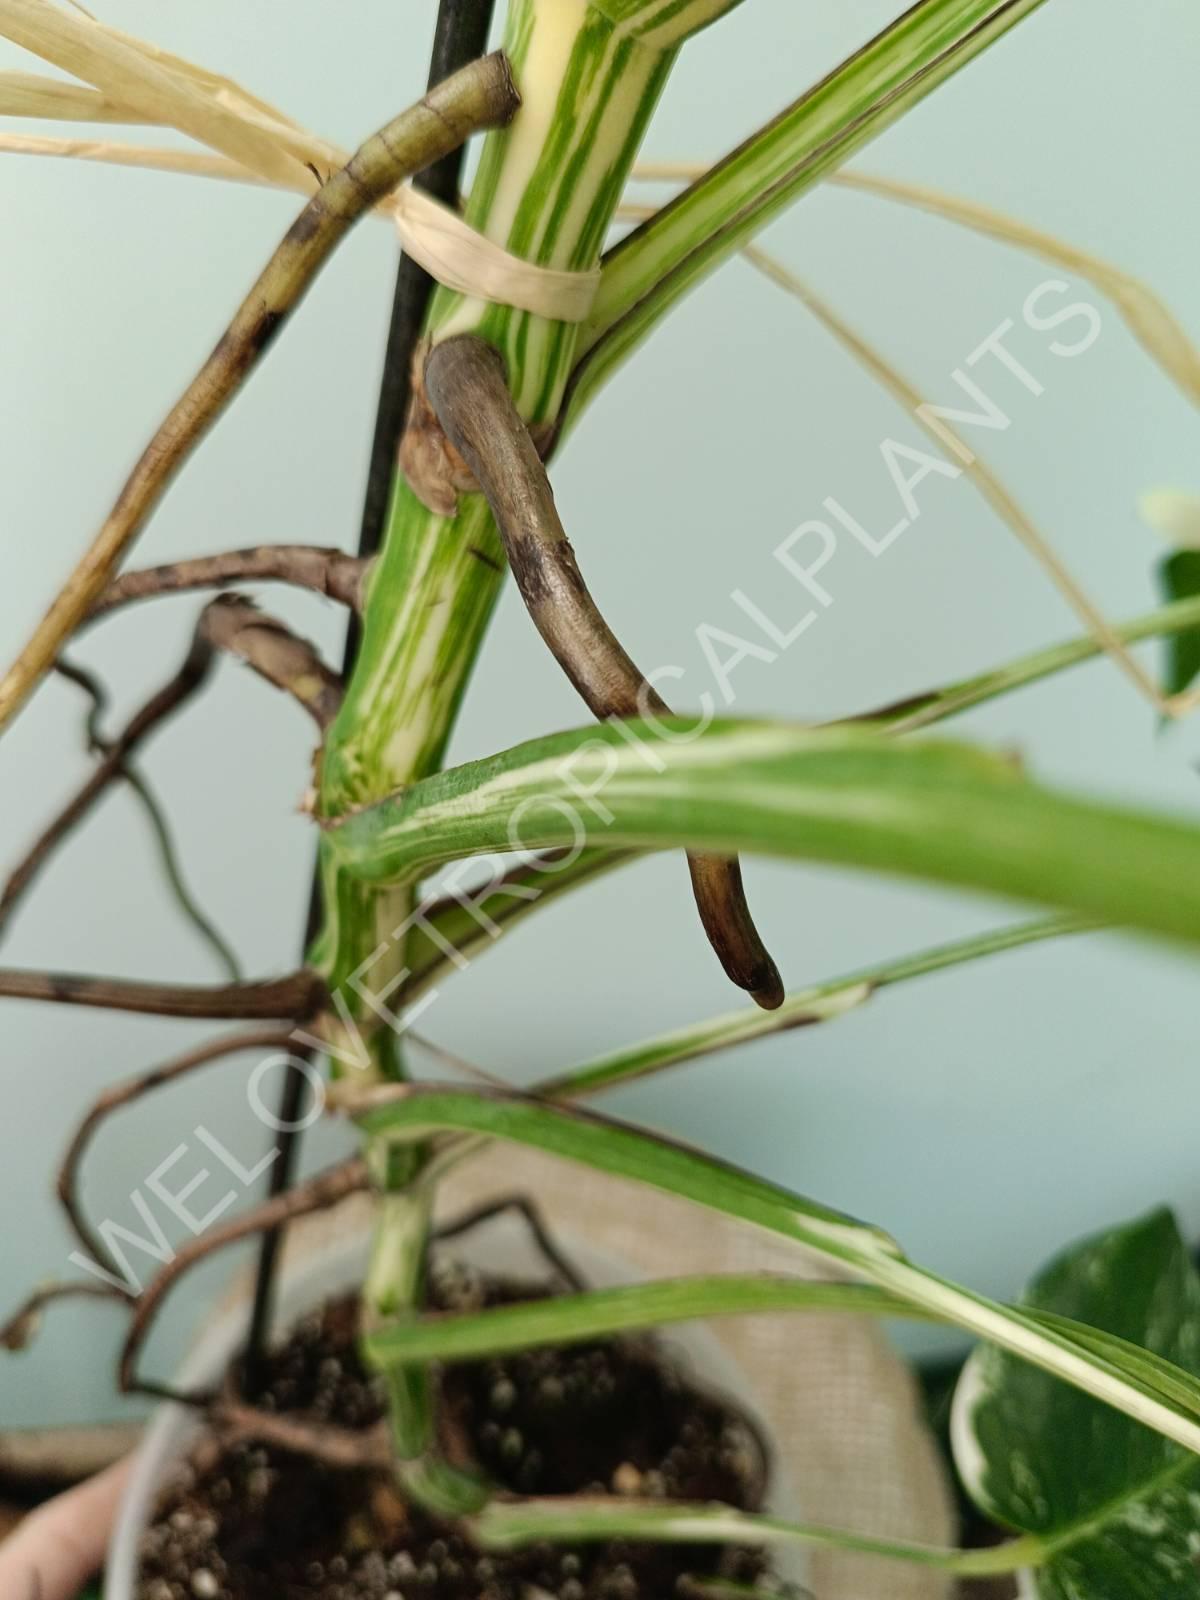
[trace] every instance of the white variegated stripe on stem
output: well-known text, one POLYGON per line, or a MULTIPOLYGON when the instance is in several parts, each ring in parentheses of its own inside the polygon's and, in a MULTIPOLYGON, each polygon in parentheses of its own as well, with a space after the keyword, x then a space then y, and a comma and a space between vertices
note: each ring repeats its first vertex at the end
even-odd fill
POLYGON ((868 141, 1039 7, 1043 0, 922 0, 854 55, 608 254, 594 312, 584 327, 568 399, 569 422, 685 292, 744 245, 778 213, 846 161, 868 141))

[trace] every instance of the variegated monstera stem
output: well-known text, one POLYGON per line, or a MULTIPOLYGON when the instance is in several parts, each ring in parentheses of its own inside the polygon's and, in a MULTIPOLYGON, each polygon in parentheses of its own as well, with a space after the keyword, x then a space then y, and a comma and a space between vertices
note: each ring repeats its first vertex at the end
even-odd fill
MULTIPOLYGON (((510 128, 487 139, 465 214, 474 227, 525 260, 566 271, 593 271, 652 110, 684 38, 738 2, 723 0, 512 0, 504 45, 523 104, 510 128)), ((501 584, 505 557, 486 502, 479 492, 460 492, 433 430, 423 429, 420 392, 416 394, 404 458, 409 469, 393 485, 384 548, 366 584, 362 645, 347 696, 325 742, 319 782, 319 808, 326 817, 377 799, 436 770, 501 584)), ((401 1022, 387 1003, 405 977, 414 894, 360 883, 326 852, 322 870, 327 919, 311 954, 334 994, 336 1015, 327 1025, 333 1067, 375 1079, 402 1076, 401 1022)), ((464 333, 478 334, 502 352, 520 415, 544 440, 553 424, 576 354, 578 325, 442 290, 434 298, 426 333, 433 342, 464 333)), ((412 1225, 428 1205, 419 1150, 400 1170, 385 1170, 384 1186, 410 1192, 386 1197, 365 1307, 369 1321, 387 1320, 419 1293, 424 1228, 412 1225)), ((391 1384, 395 1438, 405 1484, 428 1503, 465 1509, 473 1493, 469 1482, 456 1483, 431 1455, 432 1414, 420 1372, 409 1371, 403 1384, 391 1384)))

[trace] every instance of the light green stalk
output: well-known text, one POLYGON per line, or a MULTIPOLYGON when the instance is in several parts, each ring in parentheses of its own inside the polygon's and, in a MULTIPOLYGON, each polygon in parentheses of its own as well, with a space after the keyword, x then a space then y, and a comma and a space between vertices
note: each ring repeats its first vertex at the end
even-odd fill
POLYGON ((471 1523, 471 1534, 485 1549, 508 1550, 546 1539, 575 1542, 637 1540, 668 1544, 738 1544, 768 1547, 792 1543, 847 1551, 964 1577, 1009 1574, 1040 1565, 1050 1553, 1045 1542, 1034 1535, 982 1550, 957 1550, 886 1539, 815 1524, 800 1523, 709 1504, 627 1502, 615 1497, 604 1500, 538 1499, 512 1506, 497 1504, 484 1509, 471 1523))
MULTIPOLYGON (((575 271, 593 270, 649 118, 683 38, 735 3, 726 0, 512 0, 504 44, 523 102, 511 128, 488 137, 465 213, 471 225, 515 254, 544 266, 575 271)), ((504 566, 502 549, 482 495, 464 495, 454 517, 429 510, 399 475, 393 489, 383 550, 367 586, 362 645, 349 691, 323 751, 319 793, 320 812, 335 815, 410 784, 437 769, 498 592, 504 566)), ((414 886, 389 890, 357 882, 326 849, 321 870, 327 916, 310 957, 328 981, 339 1017, 329 1030, 332 1059, 375 1078, 403 1076, 398 1022, 388 1003, 407 975, 414 886)), ((469 331, 484 336, 503 352, 513 393, 527 422, 553 420, 574 359, 578 326, 440 289, 430 310, 429 329, 434 340, 469 331)), ((388 1199, 365 1303, 370 1325, 418 1295, 424 1248, 423 1204, 401 1192, 388 1199)), ((432 1437, 426 1378, 411 1371, 393 1394, 394 1433, 410 1490, 446 1510, 470 1499, 474 1487, 424 1459, 432 1437)), ((424 1158, 420 1151, 390 1177, 396 1188, 419 1184, 424 1158)))
POLYGON ((779 213, 1040 6, 1044 0, 927 0, 911 9, 616 247, 606 260, 600 291, 579 343, 580 362, 569 398, 571 419, 686 292, 751 239, 779 213))
POLYGON ((789 995, 776 1011, 767 1013, 749 1008, 689 1025, 581 1065, 532 1085, 531 1092, 547 1098, 576 1100, 640 1080, 679 1064, 786 1030, 835 1020, 863 1005, 883 988, 1041 942, 1094 930, 1096 925, 1077 918, 1053 917, 995 930, 870 967, 789 995))
MULTIPOLYGON (((465 215, 473 227, 520 257, 548 267, 580 272, 594 269, 647 123, 682 40, 736 4, 723 0, 512 0, 504 45, 524 104, 511 129, 488 137, 465 215)), ((504 565, 499 539, 481 495, 463 494, 454 516, 430 510, 399 476, 393 489, 384 547, 367 586, 363 639, 353 678, 322 755, 318 810, 334 818, 427 779, 437 768, 496 599, 504 565)), ((326 919, 310 956, 330 986, 338 1016, 328 1029, 332 1059, 374 1080, 404 1076, 393 1002, 415 970, 412 930, 416 874, 390 884, 361 871, 362 858, 326 844, 321 856, 326 919)), ((434 341, 465 333, 479 334, 501 351, 518 410, 529 424, 556 425, 581 349, 579 326, 440 289, 431 308, 428 331, 434 341)), ((1040 1, 1012 0, 1006 5, 927 0, 915 19, 871 55, 875 76, 854 75, 860 92, 886 98, 872 125, 881 126, 930 85, 1040 1)), ((368 1290, 367 1319, 377 1325, 418 1292, 422 1267, 424 1153, 420 1145, 386 1162, 388 1201, 368 1290)), ((430 1410, 423 1374, 410 1372, 394 1392, 396 1440, 410 1488, 443 1507, 465 1509, 478 1486, 456 1481, 429 1458, 430 1410)), ((739 187, 743 203, 773 211, 803 185, 784 192, 753 159, 716 183, 739 187)), ((698 232, 713 232, 705 262, 719 260, 728 228, 715 228, 710 187, 695 210, 681 200, 689 255, 698 251, 698 232)), ((829 102, 828 119, 850 133, 862 117, 852 94, 829 102)), ((672 263, 673 230, 664 251, 654 236, 651 279, 672 263)), ((601 303, 601 318, 620 303, 620 269, 601 303)), ((791 161, 816 125, 787 133, 791 161)), ((624 263, 647 260, 631 248, 624 263)))

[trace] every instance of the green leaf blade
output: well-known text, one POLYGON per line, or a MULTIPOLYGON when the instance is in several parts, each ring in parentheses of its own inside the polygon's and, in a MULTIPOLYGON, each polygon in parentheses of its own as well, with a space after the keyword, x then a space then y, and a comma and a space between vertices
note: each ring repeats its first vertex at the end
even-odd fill
POLYGON ((376 1363, 383 1366, 438 1360, 443 1362, 468 1361, 552 1345, 564 1345, 681 1322, 763 1312, 841 1312, 859 1315, 902 1317, 914 1314, 904 1300, 869 1285, 797 1278, 761 1273, 697 1276, 593 1290, 543 1300, 523 1301, 466 1314, 441 1314, 403 1319, 364 1333, 364 1343, 376 1363))
POLYGON ((1093 803, 1040 788, 1006 759, 952 742, 901 743, 874 730, 817 730, 771 723, 715 723, 701 732, 666 724, 612 723, 551 736, 433 777, 327 828, 324 838, 346 870, 367 883, 401 883, 446 862, 484 852, 587 847, 649 850, 682 847, 727 854, 744 851, 845 865, 1036 902, 1196 944, 1200 942, 1200 827, 1175 818, 1093 803))
POLYGON ((886 1233, 698 1150, 580 1108, 551 1106, 515 1092, 465 1091, 422 1083, 405 1085, 399 1093, 368 1091, 363 1109, 356 1111, 358 1123, 369 1138, 413 1140, 449 1130, 504 1140, 568 1159, 609 1175, 641 1183, 791 1239, 833 1258, 853 1262, 900 1255, 899 1247, 886 1233))
POLYGON ((536 1149, 609 1175, 629 1179, 785 1238, 839 1264, 927 1316, 953 1323, 1010 1351, 1125 1412, 1200 1455, 1198 1405, 1166 1395, 1163 1383, 1121 1363, 1119 1351, 1096 1351, 1081 1341, 1070 1326, 1051 1327, 1023 1309, 1003 1306, 909 1262, 896 1242, 887 1234, 697 1150, 591 1112, 547 1103, 513 1091, 468 1091, 436 1085, 410 1083, 377 1088, 343 1098, 342 1104, 379 1145, 410 1144, 447 1132, 497 1139, 536 1149))

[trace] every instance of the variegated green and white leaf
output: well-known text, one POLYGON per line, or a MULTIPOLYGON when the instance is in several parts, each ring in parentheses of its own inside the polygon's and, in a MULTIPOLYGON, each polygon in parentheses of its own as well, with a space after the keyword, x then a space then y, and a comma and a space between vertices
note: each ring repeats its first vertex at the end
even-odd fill
POLYGON ((1037 9, 1044 0, 919 0, 882 32, 631 235, 607 257, 595 306, 577 347, 581 359, 572 380, 570 404, 573 415, 686 292, 763 228, 768 222, 939 85, 1037 9))
POLYGON ((878 732, 846 729, 813 730, 780 723, 715 723, 701 732, 680 723, 629 723, 585 728, 518 746, 497 756, 437 774, 326 829, 325 839, 333 859, 360 883, 397 884, 419 877, 444 862, 486 852, 599 845, 616 850, 687 847, 731 854, 746 851, 849 865, 1022 898, 1194 943, 1200 942, 1200 826, 1172 818, 1101 805, 1048 791, 1027 780, 1011 761, 965 745, 899 742, 878 732))
POLYGON ((1148 1374, 1125 1362, 1121 1350, 1099 1351, 1079 1339, 1072 1326, 1047 1323, 1019 1308, 1003 1306, 913 1264, 888 1234, 697 1150, 591 1112, 550 1105, 516 1092, 470 1092, 439 1085, 409 1084, 368 1089, 342 1098, 380 1152, 448 1133, 482 1136, 536 1149, 616 1177, 634 1181, 783 1238, 835 1262, 924 1315, 952 1323, 1046 1369, 1200 1454, 1200 1396, 1191 1395, 1183 1373, 1171 1394, 1160 1373, 1148 1374))
MULTIPOLYGON (((510 127, 487 135, 464 212, 471 227, 522 259, 556 270, 588 272, 597 267, 608 229, 646 126, 687 34, 709 23, 727 5, 695 0, 510 0, 503 41, 523 102, 510 127)), ((361 645, 341 711, 326 736, 320 770, 320 808, 333 814, 423 776, 439 764, 506 570, 503 550, 483 495, 464 495, 455 516, 430 510, 398 472, 393 485, 384 545, 368 581, 361 645)), ((510 388, 526 420, 548 422, 555 417, 574 361, 579 325, 440 288, 434 295, 425 332, 435 339, 468 332, 487 338, 504 355, 510 388)), ((418 971, 394 930, 410 925, 411 902, 405 893, 381 892, 346 878, 327 855, 322 865, 326 921, 309 957, 339 991, 384 942, 393 980, 418 971)))
MULTIPOLYGON (((634 853, 620 854, 597 849, 586 851, 575 861, 548 875, 531 869, 514 893, 486 881, 468 897, 465 891, 426 908, 421 921, 410 931, 408 963, 412 975, 403 988, 404 1001, 411 1001, 457 965, 458 959, 481 952, 536 910, 544 909, 568 891, 636 858, 634 853), (542 892, 535 896, 525 892, 532 883, 542 892), (487 922, 478 908, 486 905, 487 922)), ((900 734, 928 727, 962 712, 1094 660, 1103 648, 1092 635, 1081 635, 967 679, 961 680, 880 710, 869 720, 875 728, 900 734)), ((1200 631, 1200 595, 1193 595, 1113 626, 1116 634, 1126 646, 1161 637, 1171 642, 1200 631)))
MULTIPOLYGON (((997 1522, 1043 1540, 1049 1557, 1030 1578, 1036 1600, 1200 1600, 1200 1463, 1161 1437, 998 1350, 984 1347, 970 1359, 956 1397, 953 1435, 958 1468, 972 1496, 997 1522)), ((1200 1374, 1200 1281, 1171 1214, 1161 1211, 1073 1247, 1040 1272, 1025 1295, 1026 1306, 1100 1329, 1094 1348, 1115 1352, 1150 1376, 1200 1374), (1128 1345, 1144 1347, 1140 1364, 1128 1345)))

